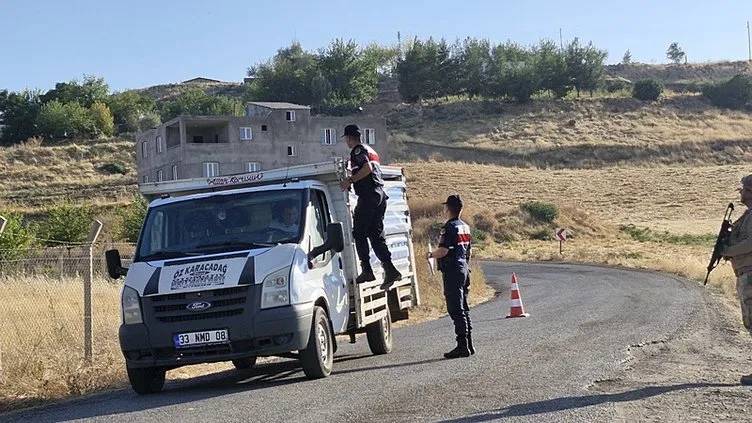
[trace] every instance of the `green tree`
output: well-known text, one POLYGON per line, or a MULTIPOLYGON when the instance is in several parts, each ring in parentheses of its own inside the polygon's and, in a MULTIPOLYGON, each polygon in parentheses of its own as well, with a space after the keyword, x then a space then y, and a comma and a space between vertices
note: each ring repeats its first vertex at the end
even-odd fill
POLYGON ((659 81, 652 79, 643 79, 635 82, 633 88, 632 96, 637 99, 645 101, 656 101, 660 96, 663 90, 663 86, 659 81))
POLYGON ((628 65, 632 63, 632 56, 630 51, 628 48, 624 54, 622 60, 622 64, 624 65, 628 65))
POLYGON ((558 98, 563 98, 571 90, 571 86, 567 76, 567 68, 565 56, 554 41, 546 40, 540 42, 533 50, 535 65, 542 90, 548 90, 558 98))
POLYGON ((40 92, 27 90, 19 92, 11 92, 4 90, 0 92, 0 123, 5 125, 0 136, 1 141, 8 144, 23 141, 38 134, 36 125, 37 119, 41 106, 40 92))
POLYGON ((580 45, 579 41, 576 37, 567 47, 566 53, 567 74, 578 95, 584 90, 589 91, 592 96, 593 91, 597 88, 604 75, 604 62, 607 55, 607 51, 596 49, 591 42, 584 46, 580 45))
POLYGON ((395 69, 400 56, 400 51, 398 47, 394 46, 383 46, 373 43, 365 47, 362 51, 363 59, 370 63, 371 67, 375 68, 379 75, 391 76, 395 69))
POLYGON ((728 81, 706 85, 702 91, 704 96, 710 100, 715 106, 736 109, 741 109, 752 101, 752 77, 745 75, 736 75, 728 81))
POLYGON ((345 41, 338 39, 331 43, 325 51, 321 51, 318 56, 318 68, 322 76, 329 82, 331 88, 328 98, 324 101, 325 111, 331 112, 336 110, 336 114, 351 112, 361 105, 371 100, 376 96, 378 89, 378 78, 375 63, 363 55, 354 41, 345 41))
POLYGON ((108 97, 109 87, 103 78, 98 78, 94 76, 85 75, 82 82, 75 80, 67 82, 60 82, 55 85, 55 88, 49 91, 42 96, 42 101, 46 103, 50 101, 57 100, 64 104, 76 102, 87 108, 97 101, 105 103, 108 97))
POLYGON ((45 210, 46 218, 37 226, 36 231, 38 235, 46 245, 55 246, 62 242, 76 243, 85 241, 91 226, 93 213, 91 209, 87 206, 76 206, 68 202, 64 202, 51 207, 45 210))
POLYGON ((438 48, 437 43, 431 38, 424 42, 416 38, 407 49, 403 58, 399 61, 396 71, 399 83, 399 90, 400 94, 405 101, 412 102, 418 102, 423 99, 436 97, 436 88, 438 48))
POLYGON ((676 64, 680 64, 684 59, 686 57, 686 53, 679 47, 678 42, 672 42, 668 48, 666 53, 667 57, 671 61, 676 64))
POLYGON ((128 242, 137 242, 146 214, 148 204, 144 197, 139 194, 135 194, 132 201, 128 206, 121 208, 118 214, 121 220, 119 229, 117 232, 117 236, 122 240, 128 242))
POLYGON ((2 234, 0 234, 0 260, 16 260, 25 257, 27 252, 34 244, 34 240, 33 233, 26 227, 22 223, 22 218, 19 214, 13 213, 0 213, 8 220, 5 228, 2 234))
POLYGON ((162 105, 161 112, 161 117, 164 122, 180 115, 241 115, 244 110, 240 101, 224 96, 214 96, 210 95, 198 88, 191 88, 184 91, 174 99, 166 102, 162 105))
POLYGON ((134 91, 124 91, 126 92, 112 94, 107 100, 107 104, 112 113, 118 132, 135 132, 140 130, 140 120, 145 116, 155 110, 155 103, 153 99, 134 91))
POLYGON ((539 71, 536 66, 534 53, 516 44, 509 42, 493 47, 491 54, 491 65, 488 71, 488 82, 485 96, 498 98, 507 97, 522 103, 528 102, 533 94, 541 88, 539 71))
POLYGON ((488 77, 489 69, 491 66, 491 50, 489 41, 484 39, 476 39, 467 37, 463 42, 462 51, 459 57, 459 67, 461 75, 461 81, 462 91, 472 98, 481 95, 487 91, 488 77))
POLYGON ((106 104, 96 101, 90 106, 89 111, 94 126, 99 134, 110 136, 114 135, 114 122, 112 113, 106 104))
POLYGON ((37 118, 38 133, 46 137, 54 138, 69 138, 79 136, 89 136, 96 135, 97 131, 96 125, 91 113, 77 102, 64 104, 57 100, 52 100, 42 106, 37 118))
POLYGON ((315 76, 320 75, 316 56, 304 50, 298 42, 294 42, 288 47, 280 49, 270 61, 249 68, 248 75, 254 77, 253 81, 247 90, 245 96, 247 100, 284 101, 310 105, 317 107, 319 103, 314 103, 311 88, 311 82, 315 76))

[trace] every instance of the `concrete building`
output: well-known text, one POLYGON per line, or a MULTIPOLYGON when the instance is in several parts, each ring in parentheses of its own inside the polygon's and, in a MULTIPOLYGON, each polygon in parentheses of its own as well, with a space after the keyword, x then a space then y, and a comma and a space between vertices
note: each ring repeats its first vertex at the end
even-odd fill
POLYGON ((245 116, 179 116, 155 128, 137 134, 136 156, 140 183, 148 182, 235 174, 331 160, 334 157, 348 157, 349 151, 345 142, 340 138, 347 124, 356 123, 361 129, 363 142, 372 145, 378 151, 384 163, 389 160, 389 156, 385 118, 364 116, 311 116, 310 107, 288 103, 274 102, 251 102, 246 105, 245 116))

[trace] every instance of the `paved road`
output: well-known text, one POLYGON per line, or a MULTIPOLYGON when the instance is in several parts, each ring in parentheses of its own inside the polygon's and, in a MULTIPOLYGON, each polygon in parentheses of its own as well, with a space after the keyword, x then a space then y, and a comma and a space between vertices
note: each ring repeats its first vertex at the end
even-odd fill
POLYGON ((693 284, 659 274, 574 265, 486 263, 485 268, 488 278, 507 293, 512 270, 518 274, 528 319, 503 319, 509 309, 507 295, 472 309, 478 355, 467 359, 444 361, 441 354, 453 346, 451 323, 447 318, 394 331, 395 351, 387 356, 370 356, 366 342, 341 346, 336 358, 335 373, 327 380, 307 381, 293 361, 263 365, 249 371, 232 371, 169 384, 160 395, 139 397, 127 389, 19 414, 0 416, 0 421, 39 422, 84 419, 105 422, 161 422, 256 421, 263 422, 426 421, 463 422, 505 419, 512 421, 607 421, 617 419, 614 403, 662 394, 662 389, 643 388, 616 394, 605 394, 587 389, 596 381, 609 379, 624 369, 628 345, 667 339, 695 317, 690 311, 703 301, 702 291, 693 284))

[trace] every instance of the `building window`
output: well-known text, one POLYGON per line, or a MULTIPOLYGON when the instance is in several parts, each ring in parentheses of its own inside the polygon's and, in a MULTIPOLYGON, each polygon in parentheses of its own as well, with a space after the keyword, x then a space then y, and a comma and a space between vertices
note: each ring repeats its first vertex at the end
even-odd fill
POLYGON ((156 139, 156 149, 158 154, 161 154, 163 151, 162 137, 161 136, 157 136, 156 139))
POLYGON ((361 142, 365 143, 366 144, 371 144, 371 145, 376 143, 375 134, 375 130, 371 128, 368 128, 364 129, 361 135, 361 142))
POLYGON ((286 120, 290 122, 294 122, 296 120, 295 111, 287 111, 286 114, 286 120))
POLYGON ((261 130, 265 132, 265 131, 269 130, 268 129, 267 125, 262 125, 261 128, 261 130))
POLYGON ((240 140, 252 140, 252 128, 250 127, 240 127, 240 140))
POLYGON ((149 181, 148 175, 144 175, 142 179, 143 183, 148 183, 149 181))
POLYGON ((260 169, 260 163, 256 162, 247 162, 246 167, 246 171, 249 172, 258 172, 260 169))
POLYGON ((295 156, 295 150, 294 146, 288 146, 287 149, 287 156, 295 156))
POLYGON ((334 145, 336 142, 336 134, 334 129, 330 128, 326 128, 322 130, 321 144, 326 145, 334 145))
POLYGON ((172 180, 177 180, 178 178, 178 169, 177 165, 172 165, 172 180))
POLYGON ((142 143, 142 158, 147 158, 148 156, 148 143, 149 142, 145 141, 143 142, 142 143))
POLYGON ((206 177, 214 177, 219 176, 219 163, 217 162, 204 162, 203 165, 203 176, 206 177))
POLYGON ((157 182, 162 182, 163 180, 163 170, 159 169, 157 173, 157 182))

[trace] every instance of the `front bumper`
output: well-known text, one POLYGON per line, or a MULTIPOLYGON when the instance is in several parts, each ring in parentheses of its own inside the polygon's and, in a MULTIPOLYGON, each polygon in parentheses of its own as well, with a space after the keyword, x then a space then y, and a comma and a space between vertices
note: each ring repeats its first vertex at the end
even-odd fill
POLYGON ((304 349, 307 345, 311 327, 313 307, 312 303, 265 309, 260 309, 260 284, 246 287, 191 293, 144 297, 142 301, 143 324, 121 325, 119 332, 120 343, 128 368, 149 367, 166 367, 171 368, 192 364, 226 361, 244 357, 274 355, 304 349), (230 342, 226 343, 185 348, 174 348, 173 339, 174 334, 209 330, 227 328, 230 342), (202 312, 188 312, 184 305, 198 300, 204 300, 221 305, 202 312), (221 291, 221 295, 214 294, 221 291))

